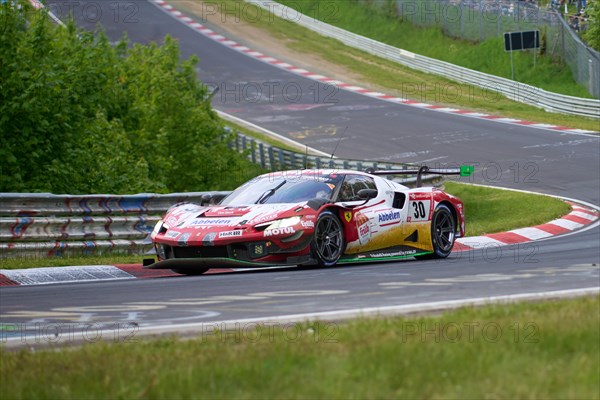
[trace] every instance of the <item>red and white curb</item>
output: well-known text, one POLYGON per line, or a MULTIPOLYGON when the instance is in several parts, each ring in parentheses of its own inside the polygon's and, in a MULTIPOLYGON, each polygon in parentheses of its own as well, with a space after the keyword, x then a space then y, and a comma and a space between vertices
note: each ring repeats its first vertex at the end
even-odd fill
MULTIPOLYGON (((119 265, 98 265, 38 268, 9 270, 0 270, 0 286, 40 285, 47 284, 70 283, 96 281, 106 281, 177 276, 182 276, 169 270, 164 270, 144 269, 141 264, 121 264, 119 265)), ((235 272, 235 269, 212 269, 204 274, 215 274, 235 272)))
POLYGON ((553 220, 547 223, 531 227, 522 228, 500 233, 488 234, 481 236, 466 237, 457 239, 454 247, 454 251, 467 251, 477 249, 496 247, 512 244, 516 244, 525 243, 571 232, 582 228, 594 222, 600 218, 600 215, 597 210, 573 202, 567 201, 567 203, 571 205, 572 211, 568 214, 558 219, 553 220))
MULTIPOLYGON (((0 270, 0 286, 12 286, 83 282, 92 281, 105 281, 146 278, 155 278, 173 276, 182 276, 167 270, 144 269, 141 264, 127 264, 125 265, 105 265, 60 267, 7 270, 0 270)), ((600 214, 597 210, 572 202, 568 202, 573 209, 570 213, 560 218, 538 226, 522 228, 506 232, 457 239, 454 248, 455 252, 467 251, 530 242, 572 232, 591 224, 600 218, 600 214)), ((253 269, 211 269, 205 274, 214 274, 229 273, 239 271, 249 271, 253 269)))
POLYGON ((163 0, 149 0, 154 4, 175 18, 201 34, 232 49, 263 62, 293 73, 316 81, 336 86, 345 90, 393 103, 406 105, 441 112, 509 124, 570 133, 591 134, 598 132, 561 126, 491 115, 472 111, 429 104, 374 91, 323 76, 295 66, 240 44, 214 31, 199 23, 163 0))

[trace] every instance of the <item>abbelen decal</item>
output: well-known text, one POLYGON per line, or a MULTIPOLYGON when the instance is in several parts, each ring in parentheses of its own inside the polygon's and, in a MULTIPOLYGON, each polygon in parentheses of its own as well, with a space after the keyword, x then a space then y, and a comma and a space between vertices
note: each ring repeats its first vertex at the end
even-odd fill
POLYGON ((392 210, 378 214, 378 222, 381 223, 394 223, 399 222, 401 218, 401 214, 400 211, 396 211, 392 209, 392 210))
POLYGON ((215 219, 207 218, 200 218, 193 221, 192 221, 190 225, 227 225, 231 224, 232 220, 233 219, 229 219, 213 218, 215 219))

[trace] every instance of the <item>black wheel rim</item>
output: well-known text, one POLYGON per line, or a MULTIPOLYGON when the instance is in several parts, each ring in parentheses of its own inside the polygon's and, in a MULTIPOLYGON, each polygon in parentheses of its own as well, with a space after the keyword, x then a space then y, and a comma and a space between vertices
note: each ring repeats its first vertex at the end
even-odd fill
POLYGON ((434 228, 435 241, 439 249, 443 252, 448 252, 452 249, 454 242, 455 233, 454 222, 451 214, 445 211, 442 211, 437 214, 435 219, 434 228))
POLYGON ((330 216, 324 216, 319 221, 316 229, 315 240, 317 255, 323 260, 327 262, 335 261, 340 257, 342 249, 342 232, 341 227, 334 217, 330 216))

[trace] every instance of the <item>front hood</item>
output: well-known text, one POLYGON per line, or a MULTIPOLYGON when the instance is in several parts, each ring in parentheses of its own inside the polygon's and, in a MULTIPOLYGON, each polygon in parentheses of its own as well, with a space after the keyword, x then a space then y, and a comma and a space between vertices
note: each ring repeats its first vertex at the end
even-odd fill
POLYGON ((297 208, 303 208, 306 202, 295 204, 263 204, 244 206, 215 206, 205 207, 189 204, 185 204, 174 208, 165 216, 164 220, 169 228, 173 228, 182 229, 194 227, 229 227, 250 225, 250 226, 294 215, 297 208))

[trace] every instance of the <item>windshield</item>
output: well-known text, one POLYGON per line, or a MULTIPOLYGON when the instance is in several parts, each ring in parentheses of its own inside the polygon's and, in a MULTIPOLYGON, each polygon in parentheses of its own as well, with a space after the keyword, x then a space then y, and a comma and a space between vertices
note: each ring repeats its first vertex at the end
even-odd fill
POLYGON ((240 206, 260 203, 265 204, 288 203, 297 203, 317 198, 322 199, 331 200, 335 189, 342 180, 342 176, 319 175, 295 177, 292 178, 283 176, 274 177, 271 175, 265 175, 254 179, 244 184, 227 196, 220 204, 230 206, 240 206))

